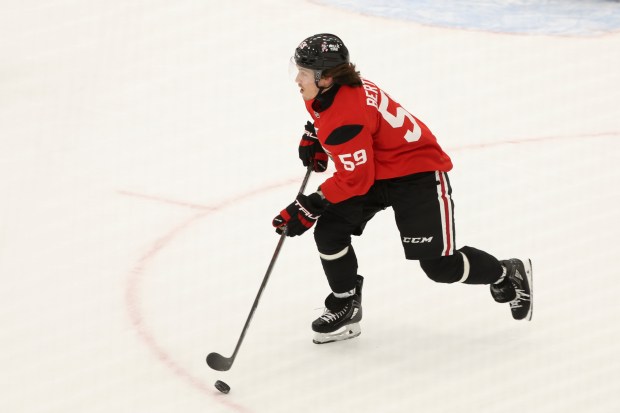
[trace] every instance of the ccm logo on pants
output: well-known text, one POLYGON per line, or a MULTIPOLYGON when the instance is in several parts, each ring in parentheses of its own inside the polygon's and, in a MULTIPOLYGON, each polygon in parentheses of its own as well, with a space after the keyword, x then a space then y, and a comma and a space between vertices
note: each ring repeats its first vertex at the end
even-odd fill
POLYGON ((434 237, 403 237, 403 243, 415 243, 413 244, 422 243, 431 243, 433 238, 434 237))

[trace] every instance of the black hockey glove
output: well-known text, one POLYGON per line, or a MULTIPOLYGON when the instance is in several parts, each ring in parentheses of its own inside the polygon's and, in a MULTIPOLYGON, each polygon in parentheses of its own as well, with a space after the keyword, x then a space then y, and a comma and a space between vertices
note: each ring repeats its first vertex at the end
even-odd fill
POLYGON ((272 222, 273 226, 276 227, 276 232, 281 235, 286 228, 286 235, 292 237, 300 235, 311 228, 329 204, 319 193, 315 192, 307 196, 303 194, 299 194, 294 202, 281 211, 279 215, 274 218, 272 222))
POLYGON ((327 169, 328 161, 328 157, 321 145, 318 139, 313 123, 312 124, 309 120, 305 126, 305 132, 301 139, 299 146, 299 157, 302 161, 303 165, 307 167, 311 165, 314 172, 323 172, 327 169))

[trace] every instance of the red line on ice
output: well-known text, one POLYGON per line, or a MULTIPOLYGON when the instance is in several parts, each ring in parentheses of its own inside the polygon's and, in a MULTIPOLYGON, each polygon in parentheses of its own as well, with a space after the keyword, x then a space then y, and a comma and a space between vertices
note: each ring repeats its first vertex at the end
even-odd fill
MULTIPOLYGON (((248 408, 232 402, 226 397, 221 397, 214 389, 211 383, 206 383, 200 378, 194 376, 175 361, 166 350, 159 345, 155 337, 143 322, 140 306, 140 294, 142 281, 146 274, 146 269, 154 257, 167 246, 183 231, 201 219, 213 213, 224 209, 233 203, 247 199, 274 189, 290 185, 299 181, 299 177, 282 182, 271 184, 239 195, 223 201, 215 206, 210 206, 181 201, 172 200, 164 197, 141 194, 129 191, 116 191, 122 195, 145 199, 161 203, 180 206, 195 210, 200 211, 173 228, 167 233, 156 240, 137 262, 130 272, 128 277, 125 300, 131 324, 140 338, 159 360, 171 370, 174 374, 214 400, 238 412, 245 413, 251 413, 248 408)), ((602 133, 585 134, 570 136, 552 136, 487 143, 466 145, 458 147, 448 148, 447 152, 487 148, 511 144, 520 144, 537 143, 558 140, 605 138, 618 136, 620 132, 600 132, 602 133)))
MULTIPOLYGON (((173 241, 179 234, 198 221, 210 214, 221 210, 234 203, 268 191, 277 188, 289 185, 299 180, 292 179, 287 181, 268 185, 264 187, 247 192, 226 200, 215 206, 207 206, 175 201, 160 197, 140 194, 127 191, 118 191, 119 194, 147 199, 169 204, 182 206, 201 211, 173 228, 163 236, 154 241, 148 250, 141 257, 130 271, 126 287, 125 302, 131 324, 140 338, 157 358, 161 362, 165 365, 177 376, 218 402, 238 412, 250 413, 249 409, 233 402, 216 392, 211 383, 207 383, 200 378, 194 376, 175 361, 167 351, 159 345, 154 335, 145 324, 140 305, 140 295, 142 283, 148 266, 156 255, 173 241)), ((205 364, 205 369, 209 368, 205 364)))

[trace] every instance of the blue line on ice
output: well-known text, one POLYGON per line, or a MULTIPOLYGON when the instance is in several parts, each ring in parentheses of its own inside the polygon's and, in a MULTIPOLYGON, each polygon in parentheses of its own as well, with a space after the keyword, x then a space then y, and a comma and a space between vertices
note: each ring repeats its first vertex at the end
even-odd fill
POLYGON ((506 33, 552 35, 585 36, 597 35, 620 30, 620 0, 465 0, 461 1, 447 0, 314 0, 318 3, 376 16, 411 21, 428 25, 506 33))

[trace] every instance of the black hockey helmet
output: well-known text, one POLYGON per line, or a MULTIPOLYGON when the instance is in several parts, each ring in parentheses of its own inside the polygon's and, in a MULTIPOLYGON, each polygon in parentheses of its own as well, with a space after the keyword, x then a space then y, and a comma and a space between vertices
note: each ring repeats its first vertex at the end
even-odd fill
POLYGON ((301 67, 313 70, 315 73, 315 80, 318 82, 323 71, 349 62, 349 54, 348 50, 342 41, 338 36, 327 33, 323 33, 308 37, 299 44, 295 51, 294 58, 295 63, 301 67))

